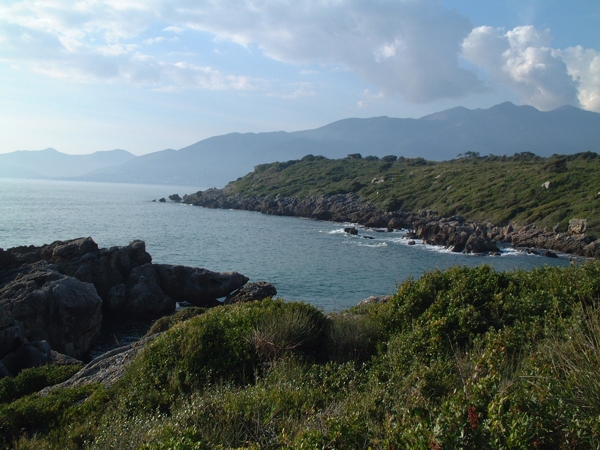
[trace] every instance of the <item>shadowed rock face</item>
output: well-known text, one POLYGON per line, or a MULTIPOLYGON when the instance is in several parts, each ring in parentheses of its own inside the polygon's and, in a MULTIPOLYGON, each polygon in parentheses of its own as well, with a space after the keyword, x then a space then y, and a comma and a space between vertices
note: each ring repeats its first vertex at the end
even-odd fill
POLYGON ((248 277, 236 272, 232 272, 216 273, 205 269, 182 266, 160 264, 155 266, 158 272, 164 292, 178 301, 186 301, 195 306, 210 306, 218 299, 226 296, 245 285, 248 281, 248 277))
POLYGON ((93 285, 59 273, 55 266, 43 260, 32 264, 26 264, 18 268, 7 271, 0 278, 0 324, 5 326, 0 332, 0 344, 0 356, 3 356, 29 341, 47 341, 54 350, 78 358, 88 352, 92 342, 99 335, 102 318, 102 302, 93 285))

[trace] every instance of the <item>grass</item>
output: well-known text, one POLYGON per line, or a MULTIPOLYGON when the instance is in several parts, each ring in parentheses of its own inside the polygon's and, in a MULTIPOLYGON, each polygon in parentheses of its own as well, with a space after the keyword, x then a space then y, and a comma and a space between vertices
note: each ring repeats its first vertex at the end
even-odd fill
POLYGON ((486 266, 435 271, 403 283, 388 302, 358 306, 330 316, 307 304, 272 300, 214 308, 184 321, 178 321, 146 347, 122 380, 109 389, 94 386, 60 390, 45 398, 32 393, 0 407, 0 429, 4 444, 20 448, 258 449, 521 448, 595 448, 600 442, 600 409, 597 401, 600 390, 600 261, 562 269, 546 267, 529 271, 497 272, 486 266))
POLYGON ((565 231, 571 218, 586 218, 591 232, 600 234, 599 204, 600 200, 600 159, 593 151, 567 156, 555 155, 549 158, 542 158, 529 153, 516 154, 512 157, 502 156, 480 157, 476 155, 443 162, 427 161, 421 158, 412 159, 387 157, 381 160, 375 157, 335 159, 309 155, 300 160, 261 165, 252 172, 225 187, 225 193, 247 196, 272 196, 278 195, 301 197, 347 193, 354 193, 386 210, 415 210, 432 209, 443 215, 459 214, 474 220, 503 225, 510 223, 522 225, 535 223, 540 227, 554 227, 558 222, 565 231), (553 184, 551 190, 541 187, 547 180, 553 184))

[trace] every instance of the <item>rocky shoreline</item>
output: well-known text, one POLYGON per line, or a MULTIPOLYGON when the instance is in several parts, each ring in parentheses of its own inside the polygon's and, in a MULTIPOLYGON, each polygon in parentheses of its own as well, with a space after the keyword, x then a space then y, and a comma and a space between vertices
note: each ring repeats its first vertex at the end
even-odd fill
POLYGON ((182 203, 211 208, 247 210, 282 216, 292 216, 339 222, 350 222, 373 228, 383 228, 389 231, 398 230, 411 230, 406 236, 410 239, 420 239, 426 244, 443 246, 455 252, 496 254, 500 251, 496 243, 503 243, 532 252, 544 250, 543 254, 550 257, 556 256, 556 252, 591 258, 600 258, 600 240, 595 240, 586 234, 586 219, 574 219, 570 221, 569 229, 563 232, 557 227, 552 230, 541 229, 532 224, 521 226, 511 224, 504 226, 467 220, 460 216, 443 217, 432 211, 385 211, 353 194, 341 194, 300 198, 280 196, 266 197, 234 195, 227 195, 223 190, 214 188, 184 196, 182 203))
POLYGON ((157 318, 174 312, 178 302, 203 307, 210 307, 224 304, 218 299, 224 299, 228 303, 254 300, 276 295, 276 289, 267 282, 248 283, 248 277, 236 272, 219 273, 200 268, 165 264, 154 264, 142 241, 137 240, 123 247, 99 248, 92 238, 86 237, 40 246, 22 246, 0 251, 0 378, 15 375, 25 368, 54 363, 73 363, 89 354, 103 327, 116 317, 157 318))

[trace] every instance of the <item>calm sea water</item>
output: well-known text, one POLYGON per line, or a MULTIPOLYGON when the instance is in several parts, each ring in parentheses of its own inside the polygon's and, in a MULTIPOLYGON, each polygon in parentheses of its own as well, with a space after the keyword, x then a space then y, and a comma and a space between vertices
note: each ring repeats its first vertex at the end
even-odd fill
POLYGON ((151 201, 176 193, 181 195, 198 190, 188 187, 0 179, 0 248, 31 244, 38 245, 90 235, 101 247, 124 245, 135 239, 143 239, 154 262, 196 266, 215 271, 237 271, 249 277, 251 281, 268 281, 274 284, 283 299, 307 301, 328 311, 346 308, 371 295, 386 295, 394 292, 396 285, 409 277, 418 277, 426 271, 460 265, 471 266, 489 264, 499 270, 528 269, 546 264, 565 265, 569 263, 568 258, 551 259, 507 250, 499 258, 455 254, 423 245, 408 246, 400 232, 383 233, 361 229, 360 233, 374 239, 346 235, 341 224, 286 217, 270 216, 252 212, 207 209, 168 202, 162 203, 151 201))

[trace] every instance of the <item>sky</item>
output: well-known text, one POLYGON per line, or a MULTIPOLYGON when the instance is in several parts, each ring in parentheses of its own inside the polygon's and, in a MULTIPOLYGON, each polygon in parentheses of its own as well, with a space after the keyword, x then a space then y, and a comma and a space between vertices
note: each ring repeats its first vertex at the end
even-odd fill
POLYGON ((505 101, 551 110, 567 104, 600 113, 600 0, 0 0, 0 153, 51 147, 68 154, 83 154, 120 148, 139 155, 170 148, 179 149, 209 137, 234 132, 293 131, 316 128, 347 117, 419 117, 453 107, 486 108, 505 101))

